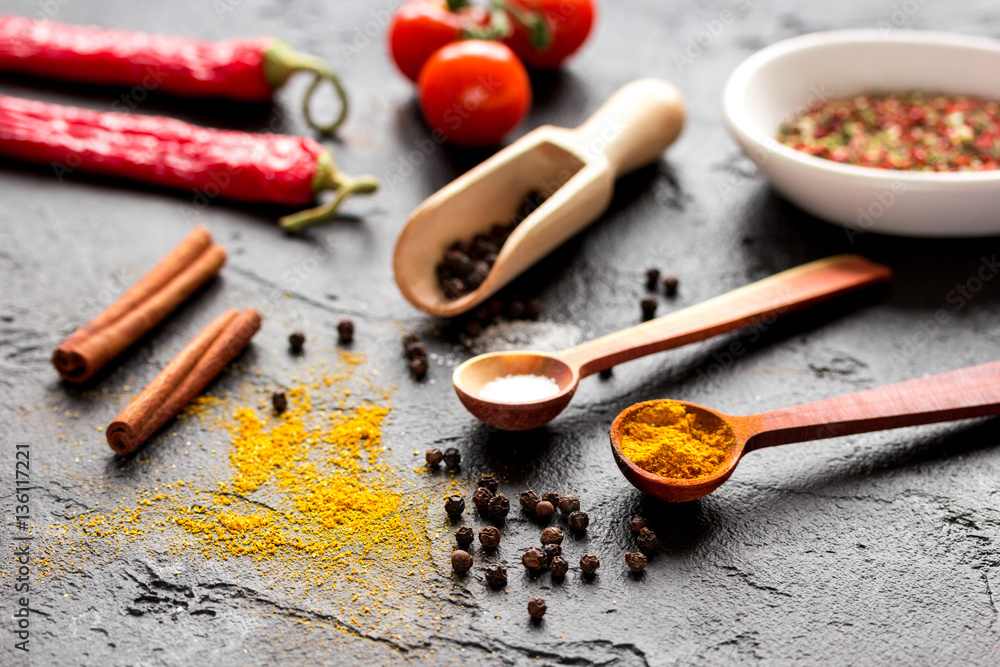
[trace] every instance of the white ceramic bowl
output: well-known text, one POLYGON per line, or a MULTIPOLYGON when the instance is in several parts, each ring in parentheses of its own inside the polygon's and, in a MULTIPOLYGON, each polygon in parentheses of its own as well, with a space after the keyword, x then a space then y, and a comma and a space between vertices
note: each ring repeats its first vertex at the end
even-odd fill
POLYGON ((723 95, 724 117, 731 134, 780 193, 801 208, 822 219, 860 230, 915 236, 986 236, 1000 233, 1000 170, 985 172, 917 172, 885 170, 842 164, 801 153, 774 140, 780 123, 792 113, 821 98, 848 96, 868 92, 901 92, 915 90, 931 93, 962 94, 1000 100, 1000 40, 945 33, 870 29, 821 32, 789 39, 762 49, 742 63, 729 78, 723 95))

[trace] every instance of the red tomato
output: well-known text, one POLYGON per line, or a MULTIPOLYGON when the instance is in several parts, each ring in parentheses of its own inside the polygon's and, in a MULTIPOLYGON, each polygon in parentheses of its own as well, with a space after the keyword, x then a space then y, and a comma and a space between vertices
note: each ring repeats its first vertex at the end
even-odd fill
POLYGON ((532 44, 529 31, 511 15, 511 22, 515 30, 505 41, 528 66, 543 69, 555 69, 584 43, 590 32, 595 18, 596 8, 594 0, 507 0, 510 4, 526 11, 533 11, 542 14, 549 32, 550 40, 548 47, 541 51, 532 44))
POLYGON ((471 7, 455 12, 448 10, 446 0, 411 0, 400 7, 394 14, 388 33, 390 51, 395 62, 402 73, 414 82, 418 80, 420 70, 425 62, 436 50, 449 43, 462 39, 469 28, 486 24, 489 20, 488 13, 481 8, 471 7))
POLYGON ((531 98, 530 80, 522 63, 508 47, 498 42, 479 40, 466 40, 449 44, 436 51, 424 65, 419 78, 420 103, 428 123, 454 143, 467 146, 488 146, 496 144, 521 121, 530 106, 531 98))

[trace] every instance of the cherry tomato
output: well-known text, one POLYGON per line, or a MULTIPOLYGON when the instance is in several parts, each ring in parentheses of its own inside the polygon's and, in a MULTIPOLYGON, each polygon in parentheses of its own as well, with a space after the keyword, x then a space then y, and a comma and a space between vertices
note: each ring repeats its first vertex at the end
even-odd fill
POLYGON ((455 144, 469 146, 488 146, 496 144, 523 119, 531 103, 531 85, 526 69, 513 52, 502 43, 482 40, 466 40, 449 44, 436 51, 424 65, 419 78, 420 103, 428 123, 455 144))
POLYGON ((542 69, 555 69, 584 43, 590 32, 595 18, 596 8, 594 0, 507 0, 516 10, 537 12, 542 15, 549 33, 550 41, 547 48, 541 51, 531 42, 529 30, 512 15, 510 19, 515 30, 505 41, 527 66, 542 69))
POLYGON ((489 15, 484 9, 477 7, 468 7, 455 12, 449 10, 445 0, 411 0, 400 7, 394 14, 388 33, 390 50, 395 63, 402 73, 414 82, 418 80, 420 70, 428 58, 437 50, 447 44, 462 39, 471 28, 484 25, 489 22, 489 15))

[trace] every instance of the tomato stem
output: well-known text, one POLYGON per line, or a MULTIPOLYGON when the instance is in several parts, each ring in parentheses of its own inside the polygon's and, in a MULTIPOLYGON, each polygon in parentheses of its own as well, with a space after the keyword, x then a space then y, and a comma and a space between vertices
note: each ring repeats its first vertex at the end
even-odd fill
POLYGON ((468 0, 446 0, 446 5, 448 10, 452 12, 457 12, 470 6, 468 0))
MULTIPOLYGON (((511 16, 516 22, 528 30, 531 43, 539 52, 544 51, 550 47, 552 39, 551 32, 542 13, 534 10, 528 10, 503 0, 491 0, 491 4, 494 10, 493 14, 494 18, 498 12, 504 15, 505 22, 507 15, 511 16)), ((509 26, 507 35, 511 32, 509 26)))

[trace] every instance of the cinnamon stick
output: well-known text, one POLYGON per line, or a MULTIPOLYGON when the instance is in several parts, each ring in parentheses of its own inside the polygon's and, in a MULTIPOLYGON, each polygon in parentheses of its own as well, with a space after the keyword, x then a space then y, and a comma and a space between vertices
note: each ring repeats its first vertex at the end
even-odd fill
POLYGON ((70 382, 80 383, 89 379, 108 363, 140 339, 196 291, 216 275, 225 263, 227 255, 221 245, 213 243, 209 232, 199 225, 184 240, 147 274, 93 320, 75 332, 56 348, 52 357, 52 363, 63 379, 70 382))
POLYGON ((134 451, 189 404, 248 344, 261 325, 261 317, 257 311, 250 309, 240 312, 232 308, 217 318, 198 334, 116 418, 105 431, 111 449, 120 455, 126 455, 134 451))

